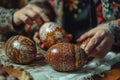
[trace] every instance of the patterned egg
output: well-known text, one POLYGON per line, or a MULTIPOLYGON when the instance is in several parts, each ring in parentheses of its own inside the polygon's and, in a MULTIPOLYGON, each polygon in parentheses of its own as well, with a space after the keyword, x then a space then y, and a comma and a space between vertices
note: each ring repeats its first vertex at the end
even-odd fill
POLYGON ((67 34, 66 33, 64 29, 57 24, 53 22, 46 22, 48 23, 44 23, 41 27, 39 31, 40 38, 41 42, 44 46, 45 48, 49 48, 50 47, 54 44, 61 42, 65 42, 67 34))
POLYGON ((12 37, 8 39, 5 45, 6 53, 7 57, 15 63, 22 64, 28 64, 29 63, 36 58, 37 52, 35 43, 30 39, 27 37, 20 35, 15 35, 17 36, 12 36, 12 37))
POLYGON ((49 65, 50 64, 55 70, 60 71, 73 71, 81 68, 87 61, 88 57, 87 55, 82 48, 79 48, 81 47, 75 44, 67 43, 59 43, 54 45, 49 48, 46 54, 46 59, 49 65))

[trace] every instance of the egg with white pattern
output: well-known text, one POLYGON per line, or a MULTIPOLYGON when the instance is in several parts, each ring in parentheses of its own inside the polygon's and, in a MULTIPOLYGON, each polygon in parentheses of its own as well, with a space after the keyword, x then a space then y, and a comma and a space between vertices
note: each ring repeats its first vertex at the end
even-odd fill
POLYGON ((49 48, 53 45, 57 43, 64 42, 66 42, 66 39, 67 35, 65 30, 59 25, 54 22, 48 22, 44 23, 41 27, 39 31, 39 35, 41 43, 44 47, 45 48, 49 48))

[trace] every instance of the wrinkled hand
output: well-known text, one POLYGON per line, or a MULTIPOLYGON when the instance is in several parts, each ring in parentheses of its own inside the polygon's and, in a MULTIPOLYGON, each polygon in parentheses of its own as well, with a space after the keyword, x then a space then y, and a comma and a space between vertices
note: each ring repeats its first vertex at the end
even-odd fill
MULTIPOLYGON (((39 32, 35 32, 34 37, 33 35, 33 39, 39 47, 44 49, 45 48, 41 41, 40 40, 39 32)), ((70 42, 71 38, 72 40, 72 35, 71 34, 67 34, 67 35, 64 42, 70 42)))
POLYGON ((114 37, 110 29, 110 27, 105 24, 102 24, 97 27, 92 29, 86 33, 84 34, 78 39, 77 40, 78 43, 82 43, 88 39, 89 39, 89 40, 86 45, 84 49, 86 53, 88 53, 89 56, 96 57, 104 57, 109 50, 110 50, 112 45, 114 41, 114 37))
POLYGON ((14 25, 17 25, 15 26, 22 24, 23 23, 31 25, 35 22, 38 24, 40 24, 44 22, 49 21, 48 17, 47 17, 41 8, 33 4, 28 4, 28 5, 21 9, 15 12, 13 16, 13 21, 14 25))

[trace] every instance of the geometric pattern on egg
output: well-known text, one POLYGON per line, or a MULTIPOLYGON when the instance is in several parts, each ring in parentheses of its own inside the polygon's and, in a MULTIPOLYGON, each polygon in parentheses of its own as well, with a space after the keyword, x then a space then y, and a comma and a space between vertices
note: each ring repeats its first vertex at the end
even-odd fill
POLYGON ((44 47, 48 48, 55 44, 60 42, 64 42, 65 39, 67 34, 66 33, 64 29, 57 24, 53 22, 46 22, 48 23, 44 23, 41 27, 39 31, 39 34, 41 42, 44 46, 44 47))

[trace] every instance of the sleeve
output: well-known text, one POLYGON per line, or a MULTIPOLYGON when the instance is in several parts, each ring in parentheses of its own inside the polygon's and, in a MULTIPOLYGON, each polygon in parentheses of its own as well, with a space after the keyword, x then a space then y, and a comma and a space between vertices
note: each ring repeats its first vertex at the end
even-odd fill
POLYGON ((114 9, 117 9, 119 7, 115 7, 113 8, 113 5, 116 5, 116 2, 115 4, 113 0, 101 0, 102 8, 102 13, 105 20, 108 21, 115 19, 115 15, 116 11, 114 9))
POLYGON ((120 13, 119 15, 120 11, 120 6, 119 5, 120 1, 114 0, 101 0, 102 4, 102 9, 103 17, 106 23, 111 29, 111 30, 113 33, 115 37, 115 43, 120 43, 120 13))
POLYGON ((14 9, 7 9, 0 7, 0 33, 3 33, 9 31, 14 30, 13 24, 12 21, 12 17, 14 13, 16 10, 14 9))
POLYGON ((107 22, 108 27, 109 26, 115 37, 115 41, 116 45, 118 42, 120 45, 120 19, 116 19, 118 20, 115 20, 107 22))

